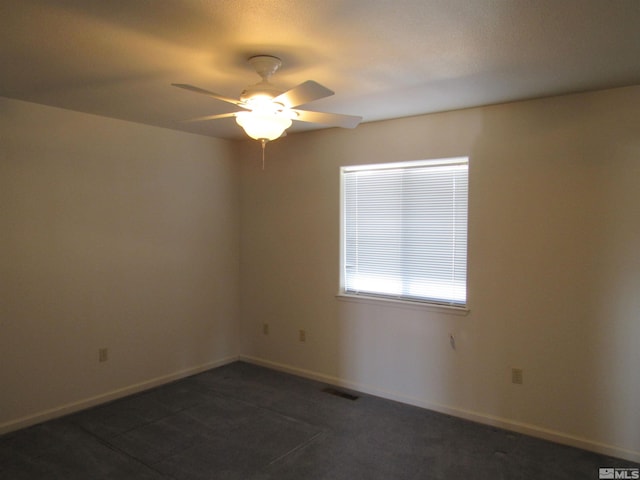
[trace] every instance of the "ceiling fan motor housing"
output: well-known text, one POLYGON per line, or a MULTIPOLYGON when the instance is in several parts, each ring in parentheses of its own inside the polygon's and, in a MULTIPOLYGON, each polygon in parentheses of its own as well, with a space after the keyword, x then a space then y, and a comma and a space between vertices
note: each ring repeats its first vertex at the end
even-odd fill
POLYGON ((248 60, 262 80, 256 84, 249 86, 242 91, 240 97, 241 101, 246 102, 252 98, 258 96, 272 98, 278 97, 284 90, 278 89, 269 82, 269 78, 278 70, 282 63, 280 59, 276 57, 268 55, 258 55, 252 57, 248 60))
POLYGON ((264 80, 256 84, 249 86, 242 91, 240 95, 240 100, 243 102, 247 102, 251 99, 258 96, 272 98, 279 96, 283 91, 275 87, 270 83, 264 80))

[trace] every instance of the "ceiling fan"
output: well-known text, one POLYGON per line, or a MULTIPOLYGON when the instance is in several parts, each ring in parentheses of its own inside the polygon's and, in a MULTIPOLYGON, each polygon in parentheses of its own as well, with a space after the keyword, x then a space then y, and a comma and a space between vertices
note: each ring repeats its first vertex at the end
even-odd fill
POLYGON ((347 128, 355 128, 361 121, 363 117, 312 111, 295 108, 332 95, 334 92, 314 81, 310 80, 284 92, 268 81, 283 63, 279 58, 269 55, 258 55, 247 59, 262 80, 244 89, 238 99, 229 98, 192 85, 173 83, 172 85, 189 91, 205 95, 241 107, 238 111, 195 118, 188 121, 204 121, 231 117, 235 117, 236 121, 251 138, 261 141, 263 149, 266 142, 280 138, 293 121, 298 121, 347 128))

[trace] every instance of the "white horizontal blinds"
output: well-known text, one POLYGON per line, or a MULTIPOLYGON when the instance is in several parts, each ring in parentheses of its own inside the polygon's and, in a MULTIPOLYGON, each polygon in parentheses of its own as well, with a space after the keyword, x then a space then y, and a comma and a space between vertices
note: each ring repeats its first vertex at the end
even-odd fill
POLYGON ((455 305, 466 305, 468 163, 466 158, 437 161, 403 163, 398 167, 392 164, 364 167, 343 168, 344 288, 346 293, 369 294, 455 305))

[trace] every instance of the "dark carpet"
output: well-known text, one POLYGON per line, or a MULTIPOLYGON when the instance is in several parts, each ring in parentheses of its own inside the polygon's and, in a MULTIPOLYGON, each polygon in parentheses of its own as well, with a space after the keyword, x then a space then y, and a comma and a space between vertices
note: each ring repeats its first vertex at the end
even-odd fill
POLYGON ((237 362, 145 392, 0 437, 0 479, 165 480, 235 479, 240 480, 370 480, 545 479, 599 479, 599 468, 636 468, 640 465, 486 426, 368 395, 349 392, 357 400, 341 394, 344 390, 324 391, 327 385, 244 363, 237 362))

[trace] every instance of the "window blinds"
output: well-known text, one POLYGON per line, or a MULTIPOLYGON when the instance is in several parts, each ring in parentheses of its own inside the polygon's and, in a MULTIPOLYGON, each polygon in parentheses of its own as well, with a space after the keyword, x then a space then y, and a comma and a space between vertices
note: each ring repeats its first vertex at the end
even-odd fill
POLYGON ((342 168, 342 188, 343 196, 342 227, 343 235, 342 268, 343 289, 345 293, 380 296, 458 306, 466 306, 468 167, 467 157, 441 160, 349 167, 342 168))

